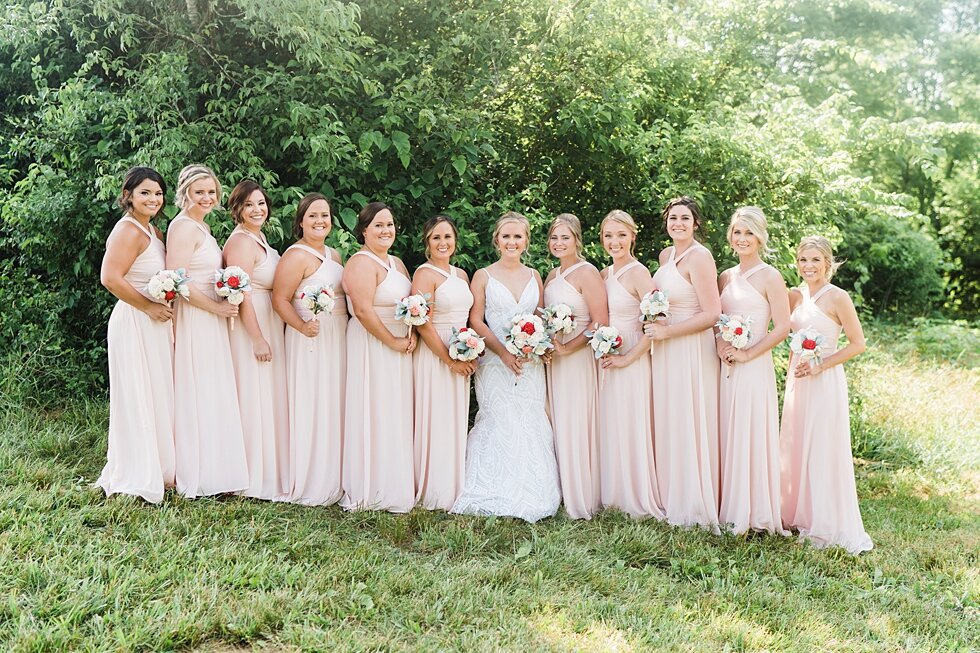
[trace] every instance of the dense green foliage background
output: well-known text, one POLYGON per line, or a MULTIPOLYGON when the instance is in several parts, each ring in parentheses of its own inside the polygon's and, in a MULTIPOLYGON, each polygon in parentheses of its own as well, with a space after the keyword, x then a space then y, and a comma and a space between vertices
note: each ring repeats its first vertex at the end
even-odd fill
MULTIPOLYGON (((438 211, 455 216, 462 227, 460 264, 472 270, 493 259, 488 236, 492 220, 505 210, 523 211, 539 226, 561 211, 575 212, 589 229, 589 256, 601 261, 594 228, 609 209, 624 208, 642 223, 640 258, 651 263, 665 240, 657 217, 665 198, 684 193, 700 199, 708 217, 707 240, 723 267, 732 261, 723 240, 727 217, 739 204, 758 203, 769 214, 777 264, 792 281, 792 247, 805 232, 829 235, 848 262, 838 277, 867 313, 976 315, 980 309, 980 80, 980 1, 752 0, 669 2, 630 0, 365 0, 350 3, 334 0, 5 0, 0 17, 0 338, 43 387, 85 394, 103 382, 105 322, 113 300, 96 281, 105 238, 119 214, 112 204, 127 166, 152 165, 170 179, 188 162, 209 163, 228 187, 248 176, 266 185, 275 205, 272 241, 283 243, 291 213, 302 193, 319 189, 335 199, 337 222, 331 241, 345 253, 355 247, 349 230, 362 203, 377 198, 393 204, 402 231, 396 248, 410 266, 421 261, 420 222, 438 211)), ((543 270, 549 267, 540 228, 531 259, 543 270)), ((231 228, 226 215, 215 213, 212 221, 219 238, 231 228)))

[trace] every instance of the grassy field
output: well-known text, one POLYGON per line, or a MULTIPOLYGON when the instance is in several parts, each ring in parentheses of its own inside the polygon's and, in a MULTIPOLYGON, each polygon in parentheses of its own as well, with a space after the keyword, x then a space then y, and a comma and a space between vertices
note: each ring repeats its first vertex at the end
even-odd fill
POLYGON ((591 522, 573 522, 561 516, 533 526, 506 519, 459 518, 417 510, 409 515, 345 514, 339 509, 274 505, 235 498, 187 501, 170 493, 160 507, 120 496, 107 500, 90 487, 104 461, 107 408, 103 401, 73 401, 62 412, 41 411, 8 390, 0 407, 0 651, 254 650, 787 651, 976 651, 980 646, 980 366, 980 330, 965 325, 920 323, 912 334, 879 324, 870 329, 870 352, 848 365, 859 492, 865 524, 877 547, 857 559, 837 550, 819 552, 790 538, 713 536, 605 513, 591 522))

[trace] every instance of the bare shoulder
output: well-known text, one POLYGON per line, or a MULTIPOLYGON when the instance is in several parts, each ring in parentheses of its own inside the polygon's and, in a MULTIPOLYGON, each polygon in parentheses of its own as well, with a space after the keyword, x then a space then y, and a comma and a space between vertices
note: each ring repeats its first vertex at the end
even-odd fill
POLYGON ((343 266, 343 261, 341 256, 337 250, 331 247, 327 247, 327 252, 330 259, 339 264, 343 266))
POLYGON ((715 266, 715 260, 712 253, 707 247, 701 246, 696 246, 686 258, 691 260, 691 262, 700 265, 708 265, 715 266))
POLYGON ((555 278, 560 267, 561 266, 556 266, 549 272, 546 278, 546 282, 549 282, 555 278))
POLYGON ((462 279, 464 282, 469 283, 470 279, 465 270, 456 266, 455 268, 458 278, 462 279))
POLYGON ((674 248, 673 246, 670 246, 661 250, 661 251, 658 257, 658 261, 660 265, 664 265, 669 259, 672 252, 673 252, 674 248))
POLYGON ((777 286, 786 287, 785 281, 782 275, 775 267, 768 266, 759 272, 759 274, 766 284, 768 286, 777 286))

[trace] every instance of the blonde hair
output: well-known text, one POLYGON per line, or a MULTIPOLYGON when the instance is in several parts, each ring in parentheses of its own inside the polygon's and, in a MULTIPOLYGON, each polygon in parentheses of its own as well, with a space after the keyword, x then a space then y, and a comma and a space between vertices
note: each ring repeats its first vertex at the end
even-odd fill
POLYGON ((827 260, 827 267, 825 273, 825 278, 829 283, 837 269, 842 265, 843 261, 838 261, 834 258, 832 247, 828 239, 822 236, 807 236, 801 239, 796 251, 796 255, 797 261, 803 251, 807 249, 815 249, 827 260))
POLYGON ((531 228, 529 220, 522 214, 512 211, 507 211, 496 221, 492 237, 492 241, 494 248, 500 251, 497 241, 500 232, 505 224, 513 222, 517 222, 524 227, 526 239, 529 245, 530 239, 530 230, 531 228))
POLYGON ((612 221, 620 224, 626 227, 633 235, 633 240, 630 246, 629 252, 631 256, 635 256, 635 249, 638 230, 636 222, 629 214, 622 210, 615 209, 606 214, 602 220, 599 228, 601 241, 602 237, 602 233, 604 226, 607 221, 612 221))
POLYGON ((766 258, 773 253, 772 249, 768 247, 768 237, 767 220, 764 213, 761 208, 754 206, 744 206, 739 208, 732 214, 727 231, 727 240, 731 245, 732 234, 736 222, 743 222, 759 241, 760 254, 762 258, 766 258))
POLYGON ((580 258, 583 250, 583 240, 580 220, 575 215, 568 213, 563 213, 558 215, 552 220, 547 236, 546 240, 549 241, 555 229, 560 226, 566 226, 571 232, 575 241, 576 253, 580 258))
POLYGON ((178 182, 175 195, 175 204, 179 209, 184 210, 191 204, 189 196, 189 190, 191 185, 200 180, 207 178, 213 179, 216 187, 217 197, 217 205, 213 208, 220 208, 221 201, 223 196, 222 191, 222 187, 215 173, 207 166, 200 164, 193 164, 183 168, 178 175, 178 182))

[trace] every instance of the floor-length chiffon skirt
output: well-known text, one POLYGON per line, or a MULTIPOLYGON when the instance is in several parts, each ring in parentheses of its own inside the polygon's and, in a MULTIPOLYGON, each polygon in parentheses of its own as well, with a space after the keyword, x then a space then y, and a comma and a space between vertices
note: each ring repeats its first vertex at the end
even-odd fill
POLYGON ((336 503, 343 495, 342 480, 345 411, 346 351, 347 313, 319 314, 320 328, 318 335, 312 339, 287 326, 285 339, 289 401, 289 424, 291 439, 290 501, 308 505, 326 505, 336 503))
POLYGON ((173 366, 172 321, 159 322, 121 300, 114 307, 108 323, 108 356, 110 387, 110 408, 107 463, 95 485, 102 488, 108 496, 117 493, 139 496, 152 504, 162 501, 165 488, 174 486, 175 480, 173 366))

